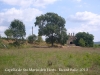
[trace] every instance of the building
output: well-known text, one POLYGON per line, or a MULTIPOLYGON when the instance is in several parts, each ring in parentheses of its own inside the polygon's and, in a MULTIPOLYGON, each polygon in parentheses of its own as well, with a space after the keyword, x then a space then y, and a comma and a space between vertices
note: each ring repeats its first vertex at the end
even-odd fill
POLYGON ((69 35, 67 36, 69 36, 67 41, 67 45, 69 45, 74 44, 74 40, 76 40, 76 38, 74 34, 75 33, 69 33, 69 35))

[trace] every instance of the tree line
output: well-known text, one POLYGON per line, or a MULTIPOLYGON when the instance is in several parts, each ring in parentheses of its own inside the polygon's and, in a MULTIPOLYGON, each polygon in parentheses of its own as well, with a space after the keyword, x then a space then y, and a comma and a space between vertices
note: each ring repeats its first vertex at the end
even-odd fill
MULTIPOLYGON (((54 43, 55 43, 63 45, 66 44, 67 41, 69 36, 68 36, 66 31, 68 30, 65 28, 65 24, 66 22, 64 18, 55 13, 49 13, 51 12, 44 14, 43 14, 39 16, 36 17, 36 21, 34 23, 35 26, 38 26, 39 30, 38 28, 38 40, 39 38, 41 42, 42 38, 42 37, 39 36, 44 36, 46 37, 45 41, 48 43, 50 43, 53 47, 54 43)), ((26 35, 25 26, 25 24, 21 21, 17 19, 16 19, 12 21, 8 29, 4 32, 7 37, 7 38, 11 38, 15 39, 15 42, 21 43, 18 41, 20 40, 18 39, 23 40, 26 35)), ((75 42, 74 40, 75 45, 85 47, 92 47, 93 45, 94 36, 91 34, 84 32, 80 32, 75 35, 76 39, 75 42)), ((37 39, 37 37, 34 33, 33 35, 28 36, 28 42, 31 43, 37 39)))

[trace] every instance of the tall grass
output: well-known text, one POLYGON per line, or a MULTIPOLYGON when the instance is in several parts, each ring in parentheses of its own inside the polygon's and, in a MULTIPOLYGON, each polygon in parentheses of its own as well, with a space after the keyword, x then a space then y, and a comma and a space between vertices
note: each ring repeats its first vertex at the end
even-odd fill
POLYGON ((100 52, 99 48, 93 49, 95 48, 84 48, 78 47, 80 48, 74 47, 70 47, 66 48, 32 48, 22 49, 18 49, 0 50, 0 75, 99 75, 100 73, 100 52), (10 71, 4 71, 6 70, 10 70, 8 69, 12 70, 10 69, 16 69, 21 71, 14 71, 8 72, 10 71), (64 69, 79 69, 76 71, 67 71, 64 69), (41 68, 44 69, 44 71, 34 71, 31 69, 38 69, 40 70, 41 68), (64 71, 59 71, 59 68, 63 70, 64 71), (46 72, 45 70, 46 69, 46 72))

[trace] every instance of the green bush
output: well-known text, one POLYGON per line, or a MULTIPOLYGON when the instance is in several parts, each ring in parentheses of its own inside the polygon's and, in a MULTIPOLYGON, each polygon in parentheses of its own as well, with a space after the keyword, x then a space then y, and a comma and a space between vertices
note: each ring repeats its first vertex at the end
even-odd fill
POLYGON ((0 48, 7 48, 7 47, 3 42, 1 38, 0 39, 0 48))
POLYGON ((2 41, 1 37, 0 40, 0 48, 3 48, 2 41))
POLYGON ((37 37, 34 33, 33 35, 28 36, 28 43, 34 43, 32 42, 36 41, 37 37))
POLYGON ((83 47, 85 47, 85 41, 81 38, 79 41, 79 45, 83 47))
POLYGON ((76 46, 81 46, 82 45, 82 46, 84 46, 84 41, 85 41, 85 47, 93 47, 94 42, 93 44, 94 36, 92 34, 89 34, 88 32, 87 33, 86 32, 79 32, 75 36, 76 37, 76 40, 74 42, 76 46), (80 45, 79 40, 81 42, 81 45, 80 45), (83 38, 81 39, 81 38, 83 38), (81 39, 81 40, 80 40, 81 39), (83 40, 82 39, 83 39, 83 40), (83 42, 83 43, 82 43, 83 42))
POLYGON ((9 43, 7 46, 8 49, 14 48, 18 48, 22 45, 18 42, 16 41, 12 43, 9 43))
POLYGON ((94 44, 94 46, 92 47, 96 48, 100 48, 100 44, 94 44))

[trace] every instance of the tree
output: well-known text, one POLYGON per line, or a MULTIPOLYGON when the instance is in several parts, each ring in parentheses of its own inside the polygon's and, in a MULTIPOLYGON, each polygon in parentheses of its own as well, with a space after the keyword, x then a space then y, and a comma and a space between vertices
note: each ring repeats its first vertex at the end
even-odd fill
POLYGON ((58 38, 58 43, 61 43, 59 44, 64 45, 68 39, 67 32, 66 34, 66 29, 64 28, 62 28, 58 38))
POLYGON ((4 32, 7 37, 7 38, 11 38, 12 34, 12 33, 11 29, 6 29, 5 32, 4 32))
POLYGON ((29 36, 28 37, 28 41, 29 43, 33 43, 37 38, 38 37, 34 34, 29 36))
POLYGON ((47 41, 45 42, 49 41, 52 45, 52 47, 55 41, 56 43, 57 36, 58 38, 60 31, 61 33, 61 29, 65 27, 65 19, 60 16, 57 15, 59 14, 53 13, 47 13, 38 17, 36 17, 35 27, 36 26, 40 27, 39 28, 39 32, 38 33, 41 37, 41 35, 45 35, 46 37, 46 38, 47 41))
POLYGON ((85 47, 85 42, 82 37, 81 39, 80 37, 79 44, 80 46, 85 47))
POLYGON ((17 39, 23 39, 23 38, 26 34, 25 30, 25 26, 22 21, 16 19, 12 21, 10 25, 10 28, 9 28, 12 32, 13 37, 16 39, 17 42, 17 39))
POLYGON ((81 41, 82 41, 82 38, 84 40, 86 48, 87 47, 93 47, 93 43, 94 37, 93 35, 85 32, 80 32, 76 34, 75 37, 78 38, 74 41, 77 46, 81 46, 82 45, 78 42, 81 41), (81 39, 81 40, 80 41, 80 39, 81 39))

